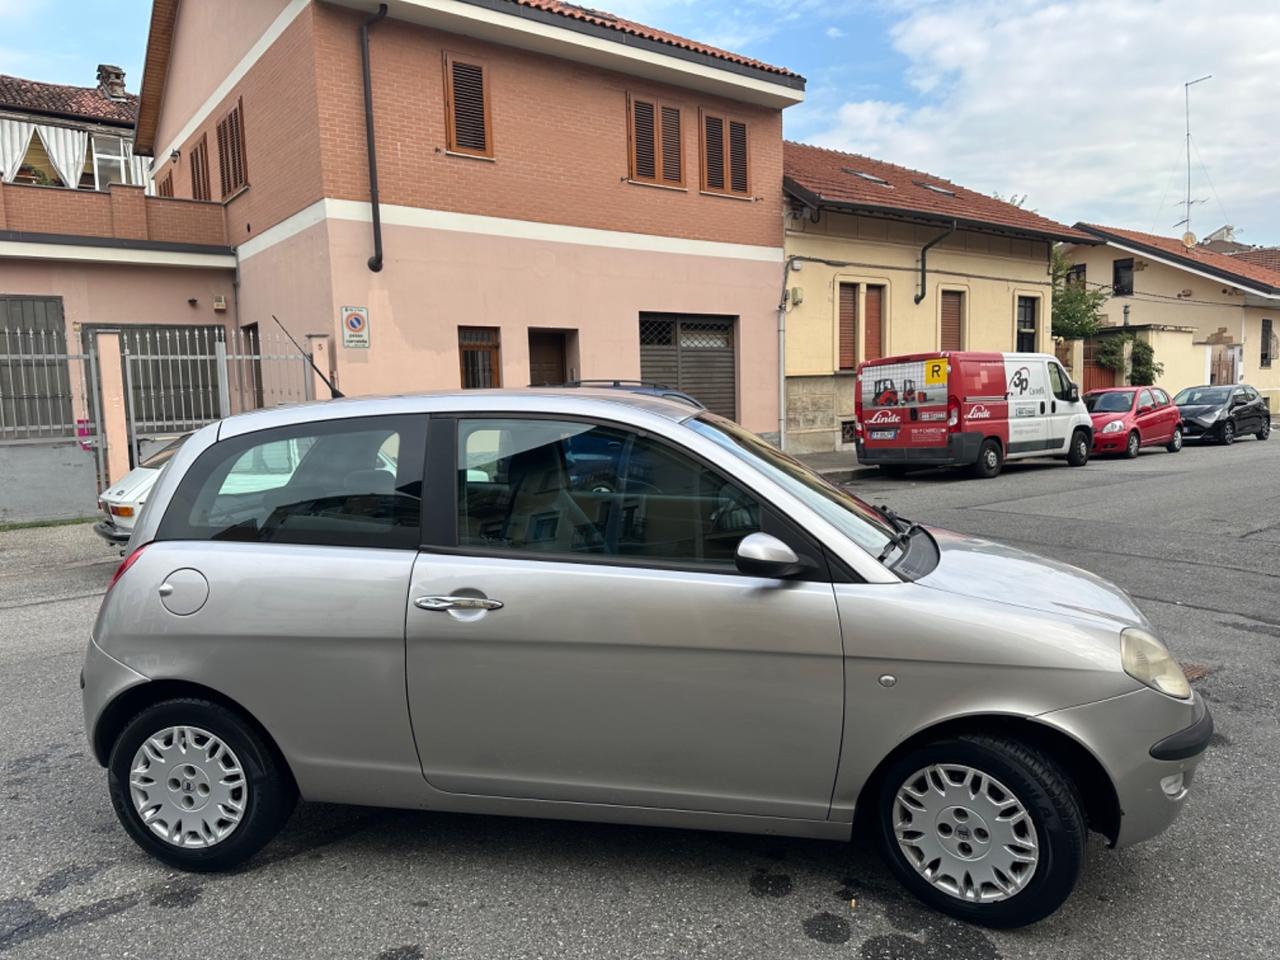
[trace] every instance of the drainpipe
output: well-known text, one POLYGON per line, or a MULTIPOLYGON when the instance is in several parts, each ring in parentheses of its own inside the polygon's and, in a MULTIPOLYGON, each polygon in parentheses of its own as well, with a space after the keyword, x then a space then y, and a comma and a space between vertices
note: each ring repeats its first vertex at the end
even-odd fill
POLYGON ((784 264, 781 293, 777 311, 778 369, 778 402, 779 406, 778 419, 778 448, 785 451, 786 445, 786 349, 785 341, 786 329, 786 315, 788 296, 788 286, 793 263, 804 258, 792 256, 784 259, 784 264))
POLYGON ((369 48, 369 29, 371 25, 385 18, 388 12, 387 3, 381 3, 376 13, 370 15, 362 21, 360 31, 363 78, 363 88, 371 204, 374 252, 367 262, 370 271, 381 272, 383 265, 383 252, 380 213, 380 205, 377 170, 369 48))
POLYGON ((917 306, 925 299, 926 293, 927 252, 934 246, 953 234, 957 228, 957 222, 953 220, 950 226, 945 232, 926 243, 922 248, 920 254, 920 286, 919 291, 914 297, 914 302, 917 306))

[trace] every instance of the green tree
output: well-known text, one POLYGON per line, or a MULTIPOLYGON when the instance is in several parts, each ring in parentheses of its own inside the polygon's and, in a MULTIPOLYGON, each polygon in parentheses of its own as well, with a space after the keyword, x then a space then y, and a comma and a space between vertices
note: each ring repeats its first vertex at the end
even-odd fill
POLYGON ((1153 384, 1164 371, 1163 365, 1155 360, 1154 351, 1150 344, 1129 333, 1119 333, 1099 338, 1094 355, 1095 361, 1105 367, 1121 373, 1125 368, 1124 345, 1128 343, 1132 344, 1129 360, 1130 369, 1129 384, 1136 386, 1145 386, 1153 384))
POLYGON ((1057 337, 1068 338, 1084 338, 1092 336, 1104 325, 1099 311, 1110 295, 1110 287, 1089 287, 1086 283, 1068 279, 1068 272, 1072 266, 1062 247, 1055 247, 1052 252, 1051 267, 1052 289, 1052 334, 1057 337))

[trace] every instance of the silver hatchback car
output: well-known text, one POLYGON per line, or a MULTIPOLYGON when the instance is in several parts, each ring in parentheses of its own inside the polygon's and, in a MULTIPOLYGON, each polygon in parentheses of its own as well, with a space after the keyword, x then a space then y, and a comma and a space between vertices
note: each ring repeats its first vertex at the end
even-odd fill
POLYGON ((183 870, 217 870, 243 862, 271 839, 303 800, 850 839, 856 817, 874 831, 891 870, 921 900, 968 921, 1010 927, 1045 917, 1067 898, 1081 871, 1088 828, 1121 847, 1156 835, 1176 817, 1213 730, 1209 713, 1147 621, 1122 590, 1084 571, 983 540, 923 527, 860 501, 728 420, 661 398, 606 391, 538 389, 343 400, 235 416, 194 433, 160 476, 97 617, 82 677, 87 732, 123 827, 150 854, 183 870))

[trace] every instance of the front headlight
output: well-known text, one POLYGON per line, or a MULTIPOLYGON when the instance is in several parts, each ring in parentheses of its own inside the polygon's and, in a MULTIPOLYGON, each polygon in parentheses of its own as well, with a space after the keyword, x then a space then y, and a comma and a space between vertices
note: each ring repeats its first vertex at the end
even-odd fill
POLYGON ((1123 429, 1123 422, 1120 420, 1113 420, 1105 425, 1102 430, 1102 433, 1107 434, 1119 432, 1123 429))
POLYGON ((1181 699, 1190 699, 1191 688, 1180 665, 1167 649, 1154 635, 1142 628, 1130 627, 1121 632, 1121 652, 1123 668, 1134 679, 1164 694, 1181 699))

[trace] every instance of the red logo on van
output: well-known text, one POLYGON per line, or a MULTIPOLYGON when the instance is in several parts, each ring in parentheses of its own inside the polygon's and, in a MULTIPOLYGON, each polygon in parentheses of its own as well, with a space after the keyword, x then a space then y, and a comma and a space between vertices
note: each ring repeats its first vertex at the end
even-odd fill
POLYGON ((900 422, 899 417, 891 411, 886 409, 880 409, 867 421, 869 425, 887 424, 891 423, 896 424, 900 422))
POLYGON ((969 419, 991 419, 991 413, 986 406, 982 404, 974 404, 965 416, 969 419))

